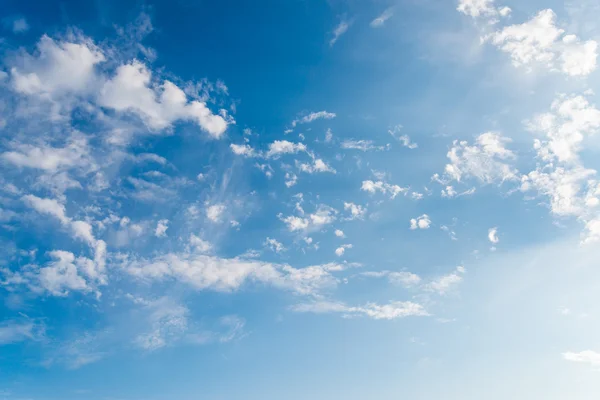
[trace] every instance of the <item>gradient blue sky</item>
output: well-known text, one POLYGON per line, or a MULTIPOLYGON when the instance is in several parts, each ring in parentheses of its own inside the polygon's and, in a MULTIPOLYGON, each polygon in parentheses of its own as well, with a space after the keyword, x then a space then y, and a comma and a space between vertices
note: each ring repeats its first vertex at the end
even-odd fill
POLYGON ((597 178, 600 120, 596 94, 600 7, 593 1, 408 0, 164 1, 7 1, 0 9, 0 400, 382 399, 596 399, 600 389, 600 182, 597 178))

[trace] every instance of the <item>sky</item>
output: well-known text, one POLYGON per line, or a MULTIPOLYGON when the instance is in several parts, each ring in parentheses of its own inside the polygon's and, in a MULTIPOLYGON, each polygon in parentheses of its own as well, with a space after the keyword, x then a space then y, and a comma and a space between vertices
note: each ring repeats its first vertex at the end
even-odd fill
POLYGON ((597 97, 600 6, 593 0, 428 0, 88 1, 4 0, 0 12, 0 400, 391 399, 503 399, 592 400, 600 393, 600 214, 600 111, 597 97))

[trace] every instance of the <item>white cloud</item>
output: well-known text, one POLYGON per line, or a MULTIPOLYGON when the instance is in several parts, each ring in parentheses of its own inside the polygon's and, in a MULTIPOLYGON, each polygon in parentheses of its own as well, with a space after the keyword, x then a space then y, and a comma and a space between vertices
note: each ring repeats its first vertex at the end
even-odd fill
POLYGON ((385 305, 381 305, 374 303, 368 303, 362 306, 355 307, 353 306, 348 306, 343 303, 326 301, 319 301, 317 302, 301 304, 292 307, 291 309, 296 312, 305 312, 322 314, 327 313, 340 313, 347 317, 366 316, 377 320, 382 319, 390 320, 399 318, 403 318, 411 316, 430 316, 422 305, 411 302, 391 302, 385 305))
POLYGON ((206 210, 206 217, 211 221, 215 223, 217 223, 221 221, 222 214, 223 214, 226 209, 226 206, 222 204, 214 204, 209 206, 208 206, 206 210))
POLYGON ((162 219, 158 221, 158 222, 154 233, 156 237, 165 237, 167 236, 166 231, 168 230, 168 226, 169 220, 167 219, 162 219))
POLYGON ((289 172, 285 174, 285 186, 289 188, 297 184, 297 176, 294 174, 289 172))
POLYGON ((300 171, 311 174, 316 173, 322 173, 327 172, 336 174, 336 170, 327 164, 321 159, 315 158, 317 159, 313 159, 312 163, 297 163, 297 167, 298 167, 300 171))
POLYGON ((135 61, 131 63, 119 66, 114 77, 106 81, 100 92, 99 104, 122 113, 133 113, 140 117, 151 130, 161 130, 169 127, 178 120, 187 120, 196 122, 201 128, 214 138, 220 138, 227 128, 228 123, 222 116, 213 114, 207 107, 206 103, 196 100, 189 102, 184 91, 170 81, 166 80, 159 86, 157 91, 153 86, 151 71, 142 63, 135 61))
POLYGON ((345 235, 343 231, 338 229, 336 229, 334 233, 336 237, 343 238, 345 237, 345 235))
POLYGON ((377 146, 373 144, 373 141, 369 140, 358 140, 346 139, 341 144, 341 148, 348 150, 359 150, 365 152, 373 150, 377 150, 379 151, 384 150, 388 147, 384 146, 377 146))
POLYGON ((293 128, 300 124, 310 123, 316 120, 321 119, 332 119, 336 117, 336 114, 334 113, 323 110, 324 111, 312 112, 300 118, 298 118, 292 121, 291 125, 293 128))
POLYGON ((588 243, 595 240, 596 228, 594 209, 600 205, 600 185, 595 178, 596 170, 585 168, 579 156, 585 140, 600 130, 600 111, 583 96, 568 96, 560 95, 552 104, 551 111, 534 117, 527 125, 530 130, 542 133, 544 137, 533 142, 539 158, 545 164, 538 165, 536 169, 521 177, 521 190, 525 192, 535 190, 540 195, 548 197, 551 212, 558 216, 575 216, 586 223, 586 232, 581 242, 588 243))
POLYGON ((346 249, 350 249, 354 246, 351 244, 346 244, 339 247, 335 250, 335 254, 339 257, 343 255, 344 255, 346 249))
POLYGON ((145 350, 150 351, 154 351, 166 346, 179 339, 188 331, 189 325, 188 321, 189 311, 186 307, 176 303, 165 297, 148 303, 146 307, 149 312, 149 317, 150 331, 139 335, 135 338, 134 343, 145 350))
POLYGON ((568 361, 588 364, 595 367, 600 365, 600 353, 589 350, 578 352, 566 352, 562 354, 564 359, 568 361))
POLYGON ((459 181, 464 179, 473 177, 484 183, 491 183, 498 181, 514 180, 518 178, 518 171, 503 161, 516 158, 513 152, 505 148, 505 144, 510 142, 511 140, 493 132, 486 132, 477 137, 476 142, 472 147, 465 141, 454 141, 453 146, 447 154, 451 163, 446 165, 445 170, 445 174, 449 179, 459 181))
POLYGON ((286 249, 282 243, 273 238, 271 238, 267 237, 263 245, 267 247, 271 250, 276 253, 280 253, 286 250, 286 249))
POLYGON ((89 278, 98 281, 101 285, 106 283, 105 265, 106 261, 106 244, 103 240, 99 240, 95 238, 92 231, 92 227, 88 222, 84 221, 73 220, 67 216, 64 205, 53 199, 40 198, 32 195, 26 195, 21 198, 24 203, 35 210, 39 213, 49 215, 59 220, 62 225, 70 229, 73 237, 84 241, 89 245, 94 254, 94 259, 92 260, 81 258, 77 259, 82 263, 82 268, 89 278))
POLYGON ((600 241, 600 218, 596 217, 586 222, 585 229, 582 240, 582 244, 588 244, 600 241))
POLYGON ((496 8, 494 4, 494 0, 459 0, 459 4, 457 8, 458 11, 466 15, 476 18, 483 17, 490 18, 490 23, 493 23, 497 22, 496 17, 500 16, 505 17, 512 11, 509 7, 496 8))
POLYGON ((497 231, 498 229, 495 227, 488 229, 488 239, 491 243, 495 244, 499 243, 499 239, 497 231))
POLYGON ((54 217, 58 219, 62 224, 66 224, 70 222, 70 219, 66 215, 65 206, 54 199, 39 198, 39 197, 32 195, 26 195, 21 199, 29 206, 34 209, 38 212, 42 214, 46 214, 54 217))
POLYGON ((600 126, 600 111, 583 96, 569 96, 561 95, 552 103, 550 112, 536 115, 527 125, 528 129, 534 132, 540 132, 544 134, 546 140, 536 140, 534 146, 542 160, 549 162, 555 160, 561 162, 578 162, 578 154, 585 138, 599 132, 600 126))
POLYGON ((575 35, 570 34, 563 36, 564 30, 556 26, 556 15, 550 8, 541 11, 530 20, 522 24, 508 26, 486 37, 485 40, 489 40, 503 51, 510 54, 514 67, 526 66, 530 72, 534 65, 542 65, 552 70, 558 69, 565 74, 572 76, 585 76, 596 70, 597 48, 597 41, 591 40, 582 43, 575 35))
POLYGON ((312 230, 317 230, 324 226, 332 223, 336 220, 337 210, 325 205, 319 205, 315 211, 315 212, 304 217, 304 211, 298 203, 296 206, 302 217, 294 216, 289 216, 285 217, 281 214, 277 215, 279 219, 286 224, 290 232, 312 230))
POLYGON ((310 214, 309 217, 312 225, 319 227, 324 225, 333 223, 336 219, 337 211, 330 207, 323 205, 319 205, 314 213, 310 214))
POLYGON ((388 131, 389 134, 398 141, 405 147, 409 148, 410 149, 415 149, 419 147, 416 143, 412 142, 409 136, 405 134, 399 135, 403 128, 402 125, 398 125, 393 128, 389 130, 388 131))
POLYGON ((285 217, 280 216, 280 219, 288 226, 288 230, 292 232, 295 231, 304 230, 308 229, 310 223, 308 219, 295 216, 291 216, 285 217))
POLYGON ((311 266, 298 269, 285 264, 276 264, 238 257, 234 258, 225 258, 192 252, 170 253, 156 256, 150 259, 124 259, 121 267, 131 275, 143 280, 154 281, 176 280, 185 283, 198 290, 211 290, 225 292, 236 291, 247 282, 255 282, 267 284, 279 289, 292 291, 298 294, 308 295, 317 293, 322 290, 337 285, 337 280, 328 272, 341 269, 328 264, 311 266))
POLYGON ((332 36, 332 37, 329 42, 329 45, 332 46, 336 43, 341 36, 346 33, 349 28, 351 24, 351 22, 344 19, 337 25, 333 31, 332 36))
POLYGON ((303 152, 307 150, 306 146, 302 143, 296 143, 290 142, 286 140, 277 140, 269 144, 269 149, 265 156, 268 158, 276 158, 283 154, 294 154, 299 152, 303 152))
POLYGON ((213 246, 210 242, 206 241, 199 237, 191 233, 189 241, 189 244, 194 252, 200 254, 209 253, 213 250, 213 246))
POLYGON ((369 271, 359 274, 362 276, 377 278, 387 278, 389 282, 395 285, 402 286, 407 288, 416 286, 421 282, 421 278, 417 275, 413 273, 405 271, 396 272, 394 271, 369 271))
POLYGON ((91 290, 86 281, 79 273, 75 257, 72 253, 64 251, 52 251, 48 254, 55 260, 49 263, 48 266, 44 267, 39 270, 39 282, 41 286, 55 296, 66 296, 70 291, 87 291, 91 290))
POLYGON ((79 42, 55 41, 48 36, 44 35, 37 44, 37 54, 33 55, 24 53, 22 67, 12 67, 11 72, 13 89, 22 94, 46 96, 52 98, 65 94, 79 94, 88 93, 96 87, 99 79, 96 72, 96 66, 105 60, 105 56, 99 48, 89 39, 81 38, 79 42))
POLYGON ((345 219, 351 220, 358 219, 363 219, 367 211, 368 210, 364 207, 360 205, 350 202, 344 202, 344 210, 345 210, 350 212, 350 216, 345 219))
POLYGON ((410 228, 411 230, 422 229, 427 229, 431 226, 431 221, 428 215, 424 214, 415 219, 414 218, 410 220, 410 228))
POLYGON ((26 319, 22 320, 5 320, 0 323, 0 346, 31 340, 35 341, 39 341, 45 338, 45 326, 32 320, 26 319))
POLYGON ((240 145, 231 143, 230 146, 231 149, 234 154, 243 156, 248 157, 253 157, 257 156, 257 154, 253 148, 250 145, 246 144, 240 145))
POLYGON ((391 8, 386 9, 383 13, 373 20, 371 21, 370 26, 373 28, 378 28, 383 26, 385 22, 393 16, 393 8, 389 7, 391 8))
POLYGON ((326 143, 330 143, 333 139, 333 134, 331 130, 332 129, 327 129, 325 137, 325 141, 326 143))
POLYGON ((378 181, 366 180, 362 182, 361 190, 371 193, 381 192, 383 194, 389 195, 393 200, 398 194, 407 192, 409 188, 404 188, 397 185, 393 185, 383 181, 378 181))
POLYGON ((255 166, 256 167, 262 171, 268 179, 271 179, 273 175, 274 171, 272 167, 268 164, 264 164, 256 163, 255 166))
POLYGON ((437 279, 430 282, 424 286, 425 291, 435 292, 441 295, 444 295, 455 289, 455 287, 461 283, 463 279, 463 275, 466 273, 466 269, 462 266, 458 266, 455 271, 449 274, 442 276, 437 279))

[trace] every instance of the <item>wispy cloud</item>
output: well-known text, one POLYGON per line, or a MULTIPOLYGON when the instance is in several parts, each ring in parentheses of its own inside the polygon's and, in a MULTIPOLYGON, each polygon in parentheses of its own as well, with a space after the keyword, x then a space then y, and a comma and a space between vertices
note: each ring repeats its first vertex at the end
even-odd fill
POLYGON ((329 45, 332 46, 337 42, 342 35, 346 33, 352 24, 352 21, 343 18, 335 28, 332 33, 332 37, 329 42, 329 45))
POLYGON ((383 26, 387 20, 391 18, 394 14, 393 8, 389 7, 391 8, 386 9, 383 13, 373 20, 371 21, 370 26, 373 28, 378 28, 383 26))

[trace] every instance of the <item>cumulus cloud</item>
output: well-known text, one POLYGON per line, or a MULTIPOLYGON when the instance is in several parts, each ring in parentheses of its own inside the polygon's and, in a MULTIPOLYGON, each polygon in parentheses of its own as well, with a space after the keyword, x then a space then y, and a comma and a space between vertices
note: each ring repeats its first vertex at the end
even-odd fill
POLYGON ((280 253, 286 250, 286 249, 282 243, 273 238, 271 238, 267 237, 264 243, 264 247, 265 246, 271 250, 276 253, 280 253))
POLYGON ((172 82, 165 80, 156 90, 152 85, 152 73, 145 65, 137 61, 118 67, 115 76, 105 82, 100 92, 99 103, 103 106, 122 113, 131 113, 140 117, 151 130, 160 130, 170 127, 176 120, 187 120, 195 122, 205 131, 214 138, 220 138, 227 128, 228 123, 222 116, 213 114, 208 108, 205 103, 197 100, 189 101, 184 91, 172 82))
POLYGON ((406 193, 408 190, 408 188, 404 188, 394 184, 390 184, 383 181, 378 181, 366 180, 362 182, 361 190, 371 193, 379 192, 383 194, 388 195, 393 199, 400 193, 406 193))
POLYGON ((311 163, 297 163, 297 166, 300 171, 311 174, 316 173, 322 173, 327 172, 336 174, 336 170, 330 166, 321 159, 317 158, 314 158, 311 163))
POLYGON ((294 174, 289 172, 285 174, 285 186, 289 188, 297 184, 297 176, 294 174))
POLYGON ((26 53, 22 55, 23 59, 20 66, 16 66, 11 69, 11 76, 13 89, 22 94, 55 98, 68 94, 75 94, 79 95, 90 94, 98 85, 101 80, 97 73, 96 65, 106 60, 105 55, 90 39, 80 37, 78 41, 56 41, 44 34, 37 45, 37 53, 32 55, 26 53))
POLYGON ((367 211, 368 210, 364 207, 360 205, 350 202, 344 202, 344 210, 349 212, 351 214, 345 219, 350 220, 359 219, 363 219, 367 211))
POLYGON ((58 296, 65 296, 71 291, 87 291, 91 290, 86 281, 79 273, 79 267, 75 264, 76 258, 72 253, 64 251, 53 251, 48 254, 54 259, 47 266, 39 270, 39 281, 42 287, 47 290, 52 294, 58 296))
POLYGON ((410 228, 411 230, 422 229, 427 229, 431 226, 431 221, 428 215, 424 214, 415 219, 414 218, 410 220, 410 228))
POLYGON ((474 18, 488 18, 490 23, 496 23, 499 16, 504 17, 508 16, 512 10, 508 7, 496 7, 493 0, 460 0, 457 9, 458 11, 474 18))
POLYGON ((525 66, 530 72, 535 65, 541 65, 553 70, 557 69, 566 75, 575 76, 583 76, 588 75, 596 69, 597 49, 598 45, 596 41, 592 40, 581 42, 577 36, 572 34, 564 35, 565 31, 556 26, 556 15, 550 8, 541 11, 530 20, 522 24, 510 25, 490 35, 485 38, 501 50, 509 54, 515 67, 525 66))
POLYGON ((488 239, 492 244, 496 244, 499 243, 498 231, 497 227, 493 227, 495 228, 490 228, 488 231, 488 239))
POLYGON ((300 152, 304 152, 307 150, 306 146, 302 143, 296 143, 290 142, 286 140, 277 140, 269 144, 269 148, 266 154, 266 158, 277 158, 284 154, 294 154, 300 152))
POLYGON ((331 207, 321 204, 316 209, 314 213, 308 215, 304 215, 304 212, 300 206, 299 210, 302 216, 289 216, 285 217, 281 214, 278 215, 279 219, 286 224, 290 232, 299 231, 316 230, 320 229, 324 226, 333 223, 337 218, 337 211, 331 207))
POLYGON ((211 221, 215 223, 221 222, 222 216, 226 209, 226 206, 222 204, 212 204, 214 205, 209 205, 206 209, 206 217, 211 221))
POLYGON ((527 122, 527 126, 533 133, 541 133, 542 137, 534 140, 534 148, 542 162, 536 169, 521 177, 521 190, 525 192, 534 191, 541 196, 548 197, 551 213, 558 216, 574 216, 582 220, 586 225, 582 243, 594 242, 597 235, 596 222, 597 216, 595 210, 600 204, 600 184, 595 178, 596 170, 585 167, 579 156, 585 140, 600 130, 600 111, 583 96, 579 95, 573 96, 560 95, 552 104, 550 112, 536 115, 533 119, 527 122))
POLYGON ((301 304, 292 307, 291 309, 296 312, 305 312, 322 314, 331 313, 339 313, 346 317, 354 317, 365 316, 374 319, 379 320, 383 319, 388 320, 403 318, 411 316, 429 316, 429 314, 422 305, 411 302, 392 302, 382 305, 374 303, 368 303, 362 306, 349 306, 341 302, 319 301, 317 302, 301 304))
POLYGON ((167 219, 162 219, 160 220, 159 220, 155 229, 155 233, 154 233, 156 237, 165 237, 167 236, 166 231, 168 230, 168 226, 169 220, 167 219))
POLYGON ((351 244, 346 244, 341 246, 340 246, 335 250, 335 254, 339 257, 345 254, 346 249, 350 249, 354 246, 351 244))
POLYGON ((235 144, 230 144, 231 149, 234 154, 239 155, 246 157, 253 157, 257 156, 257 154, 253 148, 250 145, 246 144, 241 145, 235 144))
POLYGON ((468 178, 474 178, 484 183, 500 182, 518 179, 518 171, 506 162, 515 158, 515 154, 504 146, 512 141, 495 132, 487 132, 478 136, 474 145, 470 145, 465 141, 455 141, 447 156, 451 162, 445 166, 445 176, 451 180, 461 181, 468 178))
POLYGON ((336 229, 334 233, 336 237, 343 238, 345 237, 345 235, 343 231, 338 229, 336 229))

